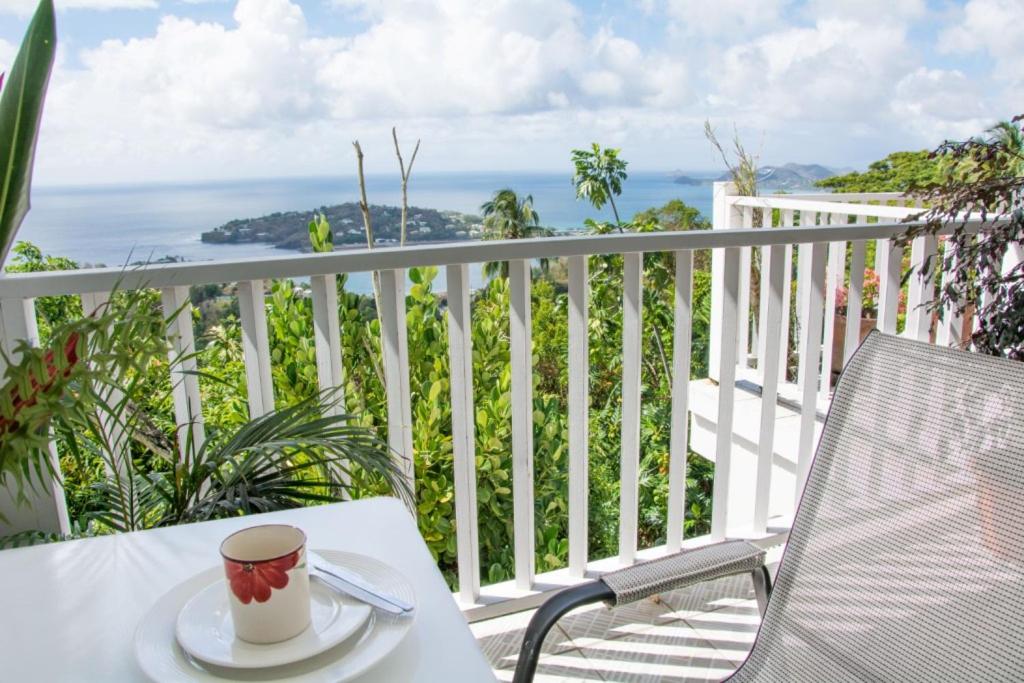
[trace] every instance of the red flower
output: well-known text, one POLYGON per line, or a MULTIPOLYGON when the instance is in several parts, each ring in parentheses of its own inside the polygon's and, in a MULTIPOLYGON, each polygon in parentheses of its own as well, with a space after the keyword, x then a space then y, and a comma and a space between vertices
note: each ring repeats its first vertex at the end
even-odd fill
MULTIPOLYGON (((33 374, 29 375, 31 394, 27 397, 22 397, 17 386, 11 387, 10 394, 13 406, 13 415, 15 419, 10 420, 0 417, 0 436, 8 431, 14 432, 18 429, 19 424, 16 418, 21 409, 34 406, 38 401, 39 394, 48 392, 56 382, 58 371, 55 361, 54 349, 50 349, 45 353, 46 376, 42 382, 33 374)), ((79 363, 78 344, 81 337, 78 332, 74 332, 68 337, 63 350, 64 361, 66 366, 62 374, 64 380, 71 375, 72 369, 79 363)))
POLYGON ((298 550, 288 555, 272 560, 253 563, 224 559, 227 576, 233 594, 244 604, 249 604, 254 598, 259 604, 269 600, 273 589, 282 589, 287 586, 289 579, 287 572, 298 564, 300 555, 298 550))

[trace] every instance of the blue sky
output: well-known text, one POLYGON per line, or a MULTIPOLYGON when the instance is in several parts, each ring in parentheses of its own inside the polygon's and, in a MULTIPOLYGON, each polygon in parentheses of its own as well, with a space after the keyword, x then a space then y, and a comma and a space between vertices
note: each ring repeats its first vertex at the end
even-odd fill
MULTIPOLYGON (((565 170, 569 149, 595 141, 620 147, 635 169, 714 169, 718 164, 701 133, 706 118, 728 137, 734 126, 765 163, 810 162, 859 167, 894 150, 930 147, 948 137, 969 136, 998 119, 1024 111, 1024 44, 1016 33, 1024 23, 1024 0, 626 0, 622 2, 543 0, 58 0, 60 49, 47 106, 36 178, 44 184, 313 175, 352 172, 351 140, 361 140, 370 170, 392 170, 391 125, 405 140, 423 139, 419 170, 565 170)), ((0 0, 0 70, 9 66, 35 0, 0 0)))

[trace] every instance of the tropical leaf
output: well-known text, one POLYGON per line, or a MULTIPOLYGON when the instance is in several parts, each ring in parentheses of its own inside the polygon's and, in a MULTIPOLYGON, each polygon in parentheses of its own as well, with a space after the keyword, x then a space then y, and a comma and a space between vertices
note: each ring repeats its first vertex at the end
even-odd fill
POLYGON ((0 265, 4 260, 18 230, 30 207, 30 192, 32 171, 45 94, 54 60, 56 41, 54 9, 52 0, 42 0, 32 20, 0 97, 0 265))

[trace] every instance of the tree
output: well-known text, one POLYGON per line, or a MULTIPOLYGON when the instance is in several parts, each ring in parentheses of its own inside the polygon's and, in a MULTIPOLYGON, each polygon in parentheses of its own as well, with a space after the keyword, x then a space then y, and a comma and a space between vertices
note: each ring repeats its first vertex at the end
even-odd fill
POLYGON ((633 219, 633 224, 650 223, 657 223, 663 231, 681 231, 711 229, 711 223, 695 208, 678 199, 673 199, 659 208, 651 208, 636 214, 633 219))
POLYGON ((918 186, 938 181, 941 175, 939 160, 926 150, 896 152, 888 155, 885 159, 871 163, 866 171, 833 176, 816 182, 817 187, 830 189, 835 192, 906 192, 913 186, 918 186))
POLYGON ((987 130, 985 135, 962 142, 944 142, 929 156, 945 170, 940 179, 911 186, 911 193, 930 209, 908 220, 923 220, 923 224, 912 226, 901 239, 904 244, 921 234, 932 234, 949 225, 954 227, 941 256, 927 259, 918 272, 919 276, 937 279, 940 269, 945 278, 938 297, 929 306, 934 310, 949 306, 961 314, 974 307, 977 325, 970 341, 978 352, 1024 360, 1024 172, 1024 150, 1021 126, 1024 114, 987 130))
MULTIPOLYGON (((521 199, 513 189, 505 188, 494 193, 491 199, 480 206, 483 217, 484 239, 491 240, 507 240, 550 236, 553 232, 539 225, 539 216, 533 205, 532 195, 527 195, 521 199)), ((492 277, 499 274, 506 277, 508 273, 507 262, 490 262, 483 265, 485 274, 492 277)), ((541 260, 541 268, 547 268, 546 260, 541 260)))
POLYGON ((606 203, 610 204, 617 226, 621 223, 614 198, 622 194, 622 181, 627 179, 626 169, 628 162, 619 158, 620 149, 602 148, 595 141, 589 150, 581 149, 572 149, 571 156, 575 169, 572 181, 576 189, 577 199, 586 199, 599 211, 606 203))

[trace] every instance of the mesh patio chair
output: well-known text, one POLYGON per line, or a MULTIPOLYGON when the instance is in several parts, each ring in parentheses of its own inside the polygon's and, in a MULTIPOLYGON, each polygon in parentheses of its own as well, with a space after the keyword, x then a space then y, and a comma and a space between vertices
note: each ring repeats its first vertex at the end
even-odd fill
POLYGON ((774 584, 770 587, 762 550, 744 541, 728 541, 620 570, 553 596, 536 612, 527 629, 514 682, 531 681, 545 634, 561 615, 580 605, 601 601, 617 605, 722 576, 751 572, 763 617, 753 649, 730 681, 1024 681, 1024 363, 948 349, 873 332, 852 358, 840 378, 774 584))

